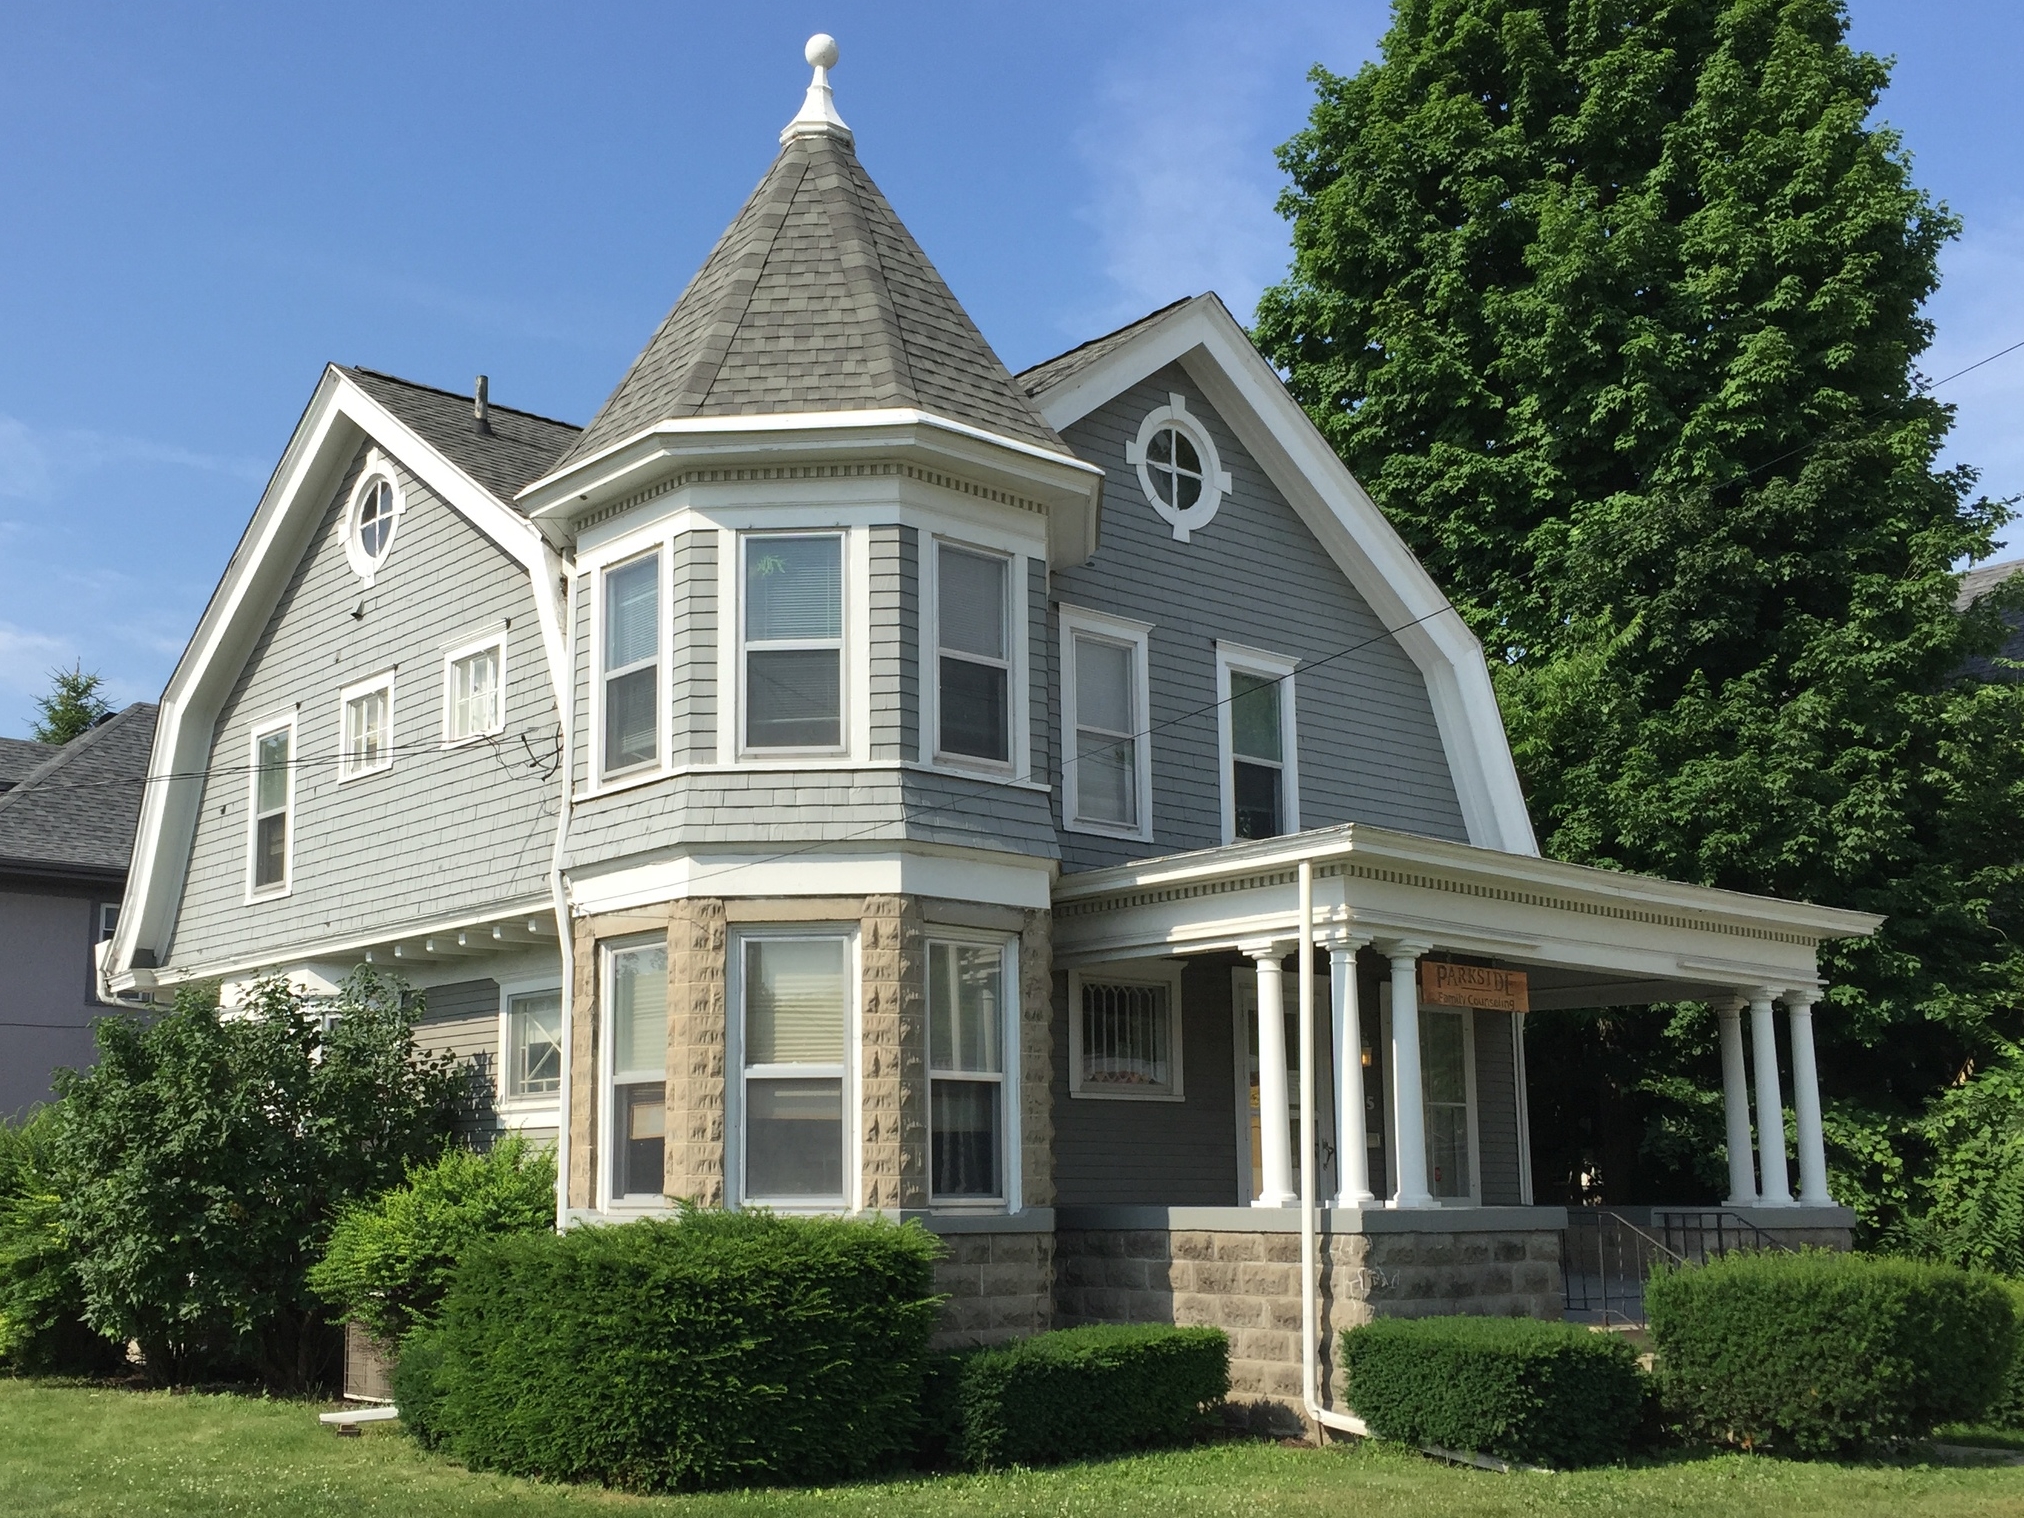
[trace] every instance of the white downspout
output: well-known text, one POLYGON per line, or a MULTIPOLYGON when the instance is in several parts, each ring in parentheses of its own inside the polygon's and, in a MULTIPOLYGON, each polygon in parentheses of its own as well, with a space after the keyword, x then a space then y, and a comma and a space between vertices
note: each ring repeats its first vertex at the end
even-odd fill
MULTIPOLYGON (((1301 1102, 1300 1129, 1300 1167, 1302 1303, 1302 1387, 1305 1412, 1316 1425, 1366 1437, 1370 1431, 1361 1419, 1321 1407, 1318 1366, 1319 1332, 1317 1249, 1315 1095, 1313 1021, 1313 863, 1304 857, 1298 865, 1299 973, 1298 977, 1301 1102)), ((1338 1130, 1344 1123, 1338 1114, 1338 1130)))
POLYGON ((574 979, 574 946, 564 862, 571 813, 574 755, 574 725, 573 718, 577 579, 572 561, 564 560, 564 666, 566 673, 558 703, 561 726, 561 750, 559 811, 551 867, 551 889, 556 916, 562 985, 561 993, 560 1124, 556 1149, 557 1174, 556 1227, 560 1233, 568 1224, 570 1182, 574 979))

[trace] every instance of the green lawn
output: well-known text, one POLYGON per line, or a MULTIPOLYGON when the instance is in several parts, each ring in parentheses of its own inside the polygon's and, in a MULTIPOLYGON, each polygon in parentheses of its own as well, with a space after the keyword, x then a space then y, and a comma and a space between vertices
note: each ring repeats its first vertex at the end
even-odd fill
POLYGON ((1397 1449, 1354 1444, 1316 1451, 1245 1442, 1057 1471, 891 1483, 826 1490, 647 1499, 477 1475, 422 1453, 396 1431, 382 1426, 357 1439, 340 1439, 316 1424, 313 1407, 230 1397, 134 1393, 0 1380, 0 1514, 97 1515, 330 1515, 334 1518, 640 1513, 706 1518, 732 1514, 1097 1515, 1355 1514, 1359 1518, 1398 1514, 1837 1514, 2024 1514, 2024 1468, 1804 1464, 1738 1455, 1570 1475, 1500 1475, 1445 1466, 1397 1449))

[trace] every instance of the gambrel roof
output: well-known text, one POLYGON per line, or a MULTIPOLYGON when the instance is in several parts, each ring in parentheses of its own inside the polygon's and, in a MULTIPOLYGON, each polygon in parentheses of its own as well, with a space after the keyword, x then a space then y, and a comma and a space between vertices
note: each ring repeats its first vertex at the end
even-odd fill
POLYGON ((843 134, 790 135, 772 166, 624 379, 557 465, 558 469, 625 441, 657 423, 680 418, 912 408, 1064 454, 1070 451, 1025 396, 861 165, 843 134))

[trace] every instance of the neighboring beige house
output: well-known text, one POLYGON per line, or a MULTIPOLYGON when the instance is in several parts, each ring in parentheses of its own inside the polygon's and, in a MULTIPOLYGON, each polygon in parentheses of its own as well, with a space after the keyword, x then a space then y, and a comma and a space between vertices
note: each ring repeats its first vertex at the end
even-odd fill
POLYGON ((770 170, 613 394, 583 430, 357 369, 327 369, 165 698, 151 789, 113 973, 129 989, 276 970, 325 986, 361 960, 396 967, 429 992, 431 1037, 485 1061, 499 1124, 560 1135, 564 1223, 662 1214, 674 1200, 917 1218, 949 1240, 947 1339, 978 1341, 1086 1319, 1210 1320, 1232 1329, 1238 1392, 1300 1404, 1304 1357, 1328 1399, 1326 1325, 1377 1312, 1559 1313, 1561 1208, 1533 1205, 1522 1032, 1526 1009, 1720 1000, 1735 1214, 1844 1242, 1850 1217, 1827 1196, 1810 1028, 1822 940, 1874 930, 1875 917, 1587 869, 1539 858, 1479 645, 1213 294, 1177 303, 1016 377, 1009 375, 858 162, 815 43, 816 76, 770 170), (1301 1334, 1300 1188, 1319 1201, 1315 1332, 1301 1334), (1795 1199, 1781 1118, 1789 1089, 1800 1135, 1795 1199))

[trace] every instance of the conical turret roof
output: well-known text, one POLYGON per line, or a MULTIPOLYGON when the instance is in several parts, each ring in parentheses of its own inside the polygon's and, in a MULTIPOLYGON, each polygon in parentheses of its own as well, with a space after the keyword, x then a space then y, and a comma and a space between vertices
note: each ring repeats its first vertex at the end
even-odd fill
POLYGON ((556 466, 560 468, 608 448, 663 420, 689 417, 914 408, 1064 454, 1071 452, 1030 403, 861 165, 840 122, 832 129, 790 130, 775 162, 624 379, 556 466))

